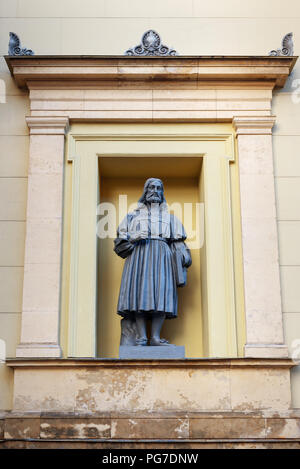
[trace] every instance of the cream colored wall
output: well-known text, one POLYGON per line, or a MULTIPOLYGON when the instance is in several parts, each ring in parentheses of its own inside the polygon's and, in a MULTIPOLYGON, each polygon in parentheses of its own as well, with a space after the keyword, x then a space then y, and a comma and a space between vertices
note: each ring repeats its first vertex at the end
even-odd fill
MULTIPOLYGON (((8 32, 13 31, 20 35, 23 46, 30 47, 38 54, 122 54, 125 49, 138 43, 143 32, 152 27, 161 34, 164 44, 175 47, 181 55, 265 55, 272 49, 280 47, 282 35, 294 31, 295 55, 300 54, 300 0, 254 0, 250 1, 230 0, 184 0, 154 0, 150 2, 143 0, 20 0, 0 0, 0 54, 7 54, 8 32)), ((8 355, 13 356, 19 335, 23 265, 28 139, 24 116, 29 113, 27 95, 15 87, 2 57, 0 67, 0 79, 6 82, 6 104, 0 104, 0 314, 0 338, 6 339, 8 355)), ((299 246, 300 222, 300 173, 299 153, 300 135, 300 104, 292 103, 293 80, 300 78, 300 62, 298 62, 284 89, 275 93, 273 111, 278 117, 274 133, 275 181, 276 185, 283 306, 286 338, 291 348, 292 340, 300 338, 300 250, 299 246)), ((2 379, 4 366, 0 370, 0 408, 9 408, 11 383, 9 379, 2 379)), ((293 370, 293 404, 300 408, 300 368, 293 370)))

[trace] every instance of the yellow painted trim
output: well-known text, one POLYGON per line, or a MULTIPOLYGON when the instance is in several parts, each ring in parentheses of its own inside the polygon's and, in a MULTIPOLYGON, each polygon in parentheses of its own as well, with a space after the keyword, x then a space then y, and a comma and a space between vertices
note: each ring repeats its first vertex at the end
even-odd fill
MULTIPOLYGON (((89 158, 95 162, 89 167, 96 171, 95 161, 100 154, 94 151, 93 142, 103 141, 105 147, 101 155, 113 157, 128 156, 142 157, 147 156, 181 157, 188 156, 204 156, 204 160, 208 160, 212 155, 221 159, 219 176, 220 184, 219 190, 222 209, 220 215, 223 225, 232 217, 232 224, 224 228, 223 243, 227 246, 224 252, 226 268, 223 273, 224 282, 226 292, 225 299, 227 313, 226 338, 221 352, 210 349, 205 355, 210 356, 242 356, 242 345, 245 337, 244 328, 245 324, 243 298, 242 259, 240 228, 238 174, 235 158, 233 130, 230 124, 73 124, 68 139, 68 166, 72 173, 72 196, 70 182, 66 184, 65 205, 66 209, 72 205, 72 211, 73 215, 72 226, 77 215, 80 194, 76 187, 79 183, 78 166, 82 158, 89 158), (156 141, 167 142, 201 142, 198 153, 190 150, 185 153, 166 153, 165 145, 162 152, 146 152, 141 153, 139 143, 136 152, 128 151, 124 148, 124 152, 116 152, 112 142, 144 142, 156 141), (234 293, 238 287, 239 291, 234 293)), ((84 317, 75 326, 73 314, 76 309, 76 296, 78 292, 78 271, 78 241, 76 233, 72 228, 71 255, 72 260, 68 259, 68 250, 64 242, 64 272, 70 267, 70 297, 69 312, 63 307, 62 332, 64 356, 68 347, 68 356, 95 356, 96 345, 95 337, 96 307, 89 315, 89 325, 86 337, 80 340, 77 338, 83 333, 82 324, 84 317), (66 326, 70 330, 66 341, 66 326), (68 325, 65 316, 69 316, 68 325)), ((205 246, 201 251, 201 265, 205 267, 205 254, 208 258, 209 264, 213 264, 212 259, 213 254, 205 252, 205 246)), ((93 263, 92 275, 93 283, 89 296, 93 290, 96 299, 96 267, 93 263)), ((99 183, 98 174, 93 184, 95 188, 94 203, 97 204, 97 187, 99 183)), ((68 288, 65 281, 62 293, 64 305, 68 288)), ((210 343, 216 329, 210 325, 210 343)), ((202 271, 202 290, 206 288, 202 271)), ((208 299, 202 294, 202 305, 208 299)), ((92 249, 96 259, 96 246, 92 249)), ((207 332, 207 328, 204 323, 204 336, 207 332)), ((200 195, 203 190, 200 183, 200 195)))

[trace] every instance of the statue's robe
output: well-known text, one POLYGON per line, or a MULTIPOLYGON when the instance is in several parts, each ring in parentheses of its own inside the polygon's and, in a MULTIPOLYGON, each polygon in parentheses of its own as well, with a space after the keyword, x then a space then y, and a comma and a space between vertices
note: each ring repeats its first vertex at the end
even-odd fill
POLYGON ((118 314, 125 318, 132 318, 139 313, 151 317, 155 314, 162 313, 169 319, 177 317, 177 286, 183 286, 186 281, 186 268, 191 265, 191 256, 189 250, 184 242, 186 235, 183 225, 176 217, 168 212, 166 203, 158 204, 152 204, 151 209, 147 206, 140 203, 137 209, 126 216, 118 228, 114 249, 117 254, 126 259, 123 271, 117 310, 118 314))

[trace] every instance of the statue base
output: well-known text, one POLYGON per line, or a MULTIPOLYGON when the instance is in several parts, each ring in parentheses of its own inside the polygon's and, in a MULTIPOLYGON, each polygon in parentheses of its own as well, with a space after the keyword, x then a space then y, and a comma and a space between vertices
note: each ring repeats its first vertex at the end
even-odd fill
POLYGON ((119 348, 119 358, 122 359, 185 359, 185 346, 168 345, 170 346, 133 346, 121 345, 119 348))

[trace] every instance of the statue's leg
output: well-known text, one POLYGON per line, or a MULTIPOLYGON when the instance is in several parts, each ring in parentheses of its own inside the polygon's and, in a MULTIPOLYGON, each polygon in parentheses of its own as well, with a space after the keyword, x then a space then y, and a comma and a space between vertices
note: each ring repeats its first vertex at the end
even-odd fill
POLYGON ((165 314, 157 314, 152 316, 151 332, 150 345, 161 346, 171 345, 166 341, 161 339, 160 336, 161 329, 165 319, 165 314))
POLYGON ((136 322, 137 334, 138 336, 136 341, 136 345, 147 345, 147 329, 146 331, 147 320, 145 316, 139 313, 135 315, 136 322))

